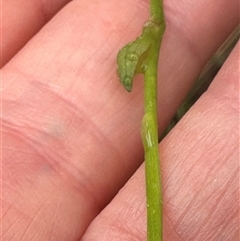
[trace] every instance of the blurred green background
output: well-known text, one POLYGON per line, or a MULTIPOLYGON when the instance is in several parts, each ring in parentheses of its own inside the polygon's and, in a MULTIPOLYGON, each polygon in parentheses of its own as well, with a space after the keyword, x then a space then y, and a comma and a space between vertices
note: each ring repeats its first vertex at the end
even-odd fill
POLYGON ((162 140, 183 116, 199 98, 207 89, 222 66, 233 49, 238 41, 240 36, 240 26, 239 24, 236 28, 227 39, 223 44, 212 57, 208 62, 202 72, 198 78, 195 82, 192 88, 184 101, 177 111, 175 115, 171 121, 168 126, 160 137, 160 141, 162 140))

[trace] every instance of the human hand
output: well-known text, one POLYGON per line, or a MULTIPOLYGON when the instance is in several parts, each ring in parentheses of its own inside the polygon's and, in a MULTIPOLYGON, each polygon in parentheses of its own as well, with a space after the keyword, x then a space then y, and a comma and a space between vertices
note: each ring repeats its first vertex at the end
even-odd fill
MULTIPOLYGON (((64 240, 146 240, 145 186, 144 179, 143 151, 139 129, 143 111, 143 81, 135 81, 132 94, 127 93, 120 84, 116 75, 116 56, 119 49, 126 43, 134 39, 140 33, 143 23, 148 17, 148 1, 107 1, 103 2, 94 0, 90 2, 84 1, 72 1, 59 12, 29 42, 18 54, 16 46, 20 46, 41 25, 30 19, 43 19, 42 9, 48 9, 50 15, 67 1, 58 1, 55 5, 48 1, 42 6, 35 5, 23 15, 19 10, 14 8, 15 2, 8 1, 3 6, 11 10, 11 16, 6 16, 2 26, 7 37, 3 57, 4 63, 9 62, 2 69, 2 174, 3 240, 55 240, 59 241, 64 240), (24 33, 15 37, 17 23, 22 23, 21 29, 24 33), (10 60, 13 49, 15 54, 14 58, 10 60)), ((164 188, 164 238, 171 241, 186 240, 237 240, 239 228, 238 185, 239 166, 238 127, 239 108, 238 91, 238 46, 234 50, 208 90, 187 114, 160 144, 161 163, 164 188)), ((164 129, 206 62, 235 27, 238 23, 238 1, 207 0, 194 3, 190 0, 182 2, 169 0, 164 2, 167 27, 162 45, 159 69, 159 131, 164 129)), ((26 2, 21 5, 24 10, 29 8, 23 4, 31 4, 26 2)))

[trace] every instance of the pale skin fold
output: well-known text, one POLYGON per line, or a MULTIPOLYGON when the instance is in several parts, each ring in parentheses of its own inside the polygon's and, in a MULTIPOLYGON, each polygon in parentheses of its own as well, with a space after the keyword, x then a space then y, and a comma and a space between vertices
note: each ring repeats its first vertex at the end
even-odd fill
MULTIPOLYGON (((2 131, 1 157, 2 203, 2 239, 7 241, 16 239, 21 240, 84 240, 146 240, 145 182, 144 178, 143 151, 139 129, 142 116, 143 82, 136 80, 131 94, 127 93, 118 82, 115 59, 118 49, 139 35, 143 24, 148 18, 148 1, 94 1, 72 1, 59 12, 34 36, 30 35, 28 44, 10 60, 8 53, 21 38, 12 41, 13 31, 7 26, 13 26, 25 18, 38 18, 30 11, 23 14, 13 8, 14 1, 3 1, 4 5, 13 10, 14 19, 3 14, 3 28, 11 43, 5 51, 6 65, 1 69, 2 83, 1 93, 2 105, 1 125, 2 131)), ((239 176, 239 49, 237 45, 207 91, 169 135, 160 143, 165 207, 163 215, 164 225, 163 235, 165 240, 219 240, 236 241, 239 234, 239 176)), ((162 45, 162 56, 159 63, 159 79, 160 79, 158 104, 160 112, 165 114, 158 119, 159 132, 163 130, 205 63, 238 24, 238 1, 212 0, 199 1, 195 4, 191 1, 177 1, 169 0, 164 2, 167 27, 162 45)), ((33 26, 31 20, 22 25, 21 30, 31 33, 33 26)), ((42 16, 44 8, 33 5, 38 15, 42 16)), ((51 8, 50 1, 44 1, 44 7, 51 8)))

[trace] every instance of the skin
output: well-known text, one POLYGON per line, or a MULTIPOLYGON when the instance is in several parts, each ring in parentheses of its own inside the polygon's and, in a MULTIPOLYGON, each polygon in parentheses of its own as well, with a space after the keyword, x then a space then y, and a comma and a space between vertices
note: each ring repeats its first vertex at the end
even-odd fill
MULTIPOLYGON (((7 63, 2 69, 2 167, 1 171, 2 183, 2 237, 3 241, 16 240, 82 240, 86 241, 99 240, 146 240, 145 184, 144 180, 143 151, 139 129, 143 111, 143 85, 141 76, 134 83, 133 91, 130 95, 121 86, 116 75, 116 56, 119 49, 138 35, 144 22, 148 17, 148 1, 133 0, 111 1, 73 1, 67 5, 35 35, 19 53, 16 47, 13 60, 10 54, 15 45, 22 41, 22 34, 12 40, 15 33, 5 25, 14 26, 25 18, 38 18, 29 11, 24 16, 15 10, 13 1, 5 1, 15 18, 10 18, 2 23, 9 43, 4 51, 4 57, 7 63)), ((164 239, 173 241, 186 240, 222 240, 237 241, 239 233, 239 138, 239 45, 237 45, 207 91, 169 135, 160 144, 162 167, 164 199, 164 239)), ((197 1, 187 0, 183 1, 165 0, 165 10, 167 29, 163 40, 159 69, 159 127, 160 133, 171 118, 193 82, 208 59, 238 24, 238 1, 212 0, 197 1)), ((36 26, 28 20, 21 28, 30 36, 36 26)), ((42 6, 34 12, 41 16, 43 8, 51 8, 48 1, 41 1, 42 6)))
POLYGON ((5 65, 28 41, 34 35, 38 32, 40 28, 44 26, 65 4, 69 2, 69 0, 51 0, 51 2, 46 4, 42 3, 45 1, 29 1, 21 0, 17 1, 13 0, 1 0, 1 28, 2 32, 1 45, 2 46, 1 53, 1 61, 0 65, 1 67, 5 65))

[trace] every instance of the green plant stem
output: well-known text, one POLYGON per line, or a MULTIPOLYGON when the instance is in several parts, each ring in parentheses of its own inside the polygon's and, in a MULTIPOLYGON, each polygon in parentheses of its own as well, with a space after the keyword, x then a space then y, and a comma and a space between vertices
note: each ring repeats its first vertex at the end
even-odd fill
POLYGON ((164 22, 161 21, 164 19, 163 2, 162 0, 151 0, 150 3, 150 19, 155 22, 160 23, 160 24, 164 22))
POLYGON ((157 114, 157 74, 159 51, 163 34, 165 29, 165 25, 163 11, 163 5, 162 0, 150 0, 150 20, 145 23, 141 36, 134 41, 128 44, 119 51, 117 59, 118 65, 118 72, 121 82, 127 91, 131 91, 132 89, 133 77, 139 73, 144 73, 144 106, 145 114, 142 121, 141 132, 145 154, 145 165, 146 187, 147 209, 147 233, 148 241, 163 241, 162 234, 163 225, 162 216, 162 199, 161 180, 159 164, 158 137, 157 114))
POLYGON ((145 165, 146 187, 147 209, 148 237, 148 241, 162 241, 162 229, 163 224, 162 215, 162 193, 161 184, 160 165, 158 145, 158 137, 157 114, 157 70, 158 64, 159 50, 161 42, 162 35, 164 30, 164 26, 160 27, 159 28, 156 34, 156 38, 153 43, 148 54, 147 69, 144 75, 144 104, 145 114, 143 118, 142 125, 142 137, 144 146, 145 154, 145 165))

